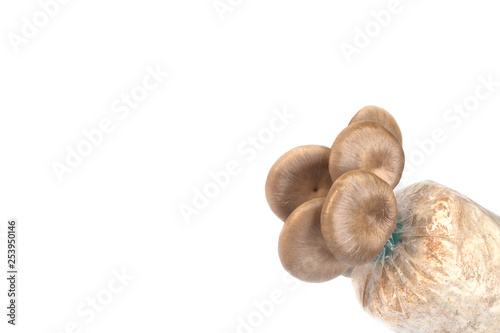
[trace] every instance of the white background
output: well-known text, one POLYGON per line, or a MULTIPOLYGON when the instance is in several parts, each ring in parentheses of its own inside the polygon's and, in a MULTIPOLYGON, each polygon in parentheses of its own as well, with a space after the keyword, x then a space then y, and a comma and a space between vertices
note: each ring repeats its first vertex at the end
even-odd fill
MULTIPOLYGON (((458 190, 498 214, 500 91, 498 86, 465 117, 446 110, 473 97, 482 76, 500 82, 499 12, 493 1, 400 1, 398 12, 348 61, 341 49, 342 42, 353 45, 358 30, 375 20, 370 13, 388 9, 390 1, 296 1, 232 0, 231 10, 219 15, 211 0, 197 1, 77 1, 68 1, 37 33, 16 49, 11 41, 13 34, 21 36, 25 17, 30 21, 42 9, 36 0, 19 0, 0 3, 0 87, 0 209, 1 233, 5 233, 7 219, 15 217, 19 222, 19 290, 18 327, 6 325, 7 281, 0 282, 1 332, 42 332, 53 333, 68 332, 237 332, 240 321, 256 315, 256 302, 268 301, 272 292, 282 293, 281 303, 253 329, 240 332, 389 332, 388 328, 364 313, 357 302, 349 279, 342 277, 324 284, 296 284, 296 280, 284 280, 276 246, 282 223, 272 213, 265 202, 264 185, 269 168, 280 155, 297 145, 318 144, 329 146, 359 108, 372 104, 384 107, 394 115, 402 129, 407 162, 413 158, 415 168, 399 187, 430 178, 458 190), (53 168, 53 162, 65 163, 67 145, 74 148, 85 138, 81 131, 95 129, 104 118, 112 119, 115 127, 77 166, 59 180, 53 168), (241 170, 189 223, 180 213, 181 204, 192 205, 195 191, 211 183, 210 172, 219 172, 232 160, 238 161, 241 170), (149 66, 170 73, 125 120, 112 107, 115 100, 141 84, 149 66), (253 155, 237 149, 269 125, 275 109, 287 109, 296 117, 253 155), (114 272, 123 270, 134 278, 91 319, 76 312, 92 297, 105 297, 114 272), (440 128, 447 140, 431 144, 427 141, 440 128), (427 142, 427 156, 416 142, 427 142)), ((2 238, 1 271, 6 271, 5 242, 2 238)))

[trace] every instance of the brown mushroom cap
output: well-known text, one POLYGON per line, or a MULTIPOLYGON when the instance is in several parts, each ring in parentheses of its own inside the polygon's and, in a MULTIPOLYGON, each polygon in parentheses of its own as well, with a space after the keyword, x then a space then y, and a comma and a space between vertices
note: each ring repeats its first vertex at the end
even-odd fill
POLYGON ((325 200, 321 215, 321 231, 328 247, 339 261, 350 266, 358 266, 371 262, 381 251, 397 226, 397 202, 391 187, 384 181, 372 173, 358 170, 343 174, 334 184, 325 200))
POLYGON ((374 121, 379 123, 383 126, 392 134, 393 134, 400 144, 402 145, 402 136, 401 131, 395 119, 389 112, 384 109, 380 107, 374 106, 366 106, 356 113, 356 114, 352 119, 349 125, 356 122, 363 121, 374 121))
POLYGON ((395 137, 379 123, 371 121, 360 121, 351 124, 340 133, 334 142, 331 148, 329 167, 329 171, 331 176, 334 181, 346 172, 358 169, 374 173, 385 181, 394 189, 399 182, 403 173, 405 158, 403 149, 395 137))
POLYGON ((265 187, 266 197, 272 211, 281 219, 285 221, 292 211, 303 203, 312 199, 326 196, 333 182, 329 174, 328 165, 330 153, 330 148, 316 145, 306 145, 297 147, 289 151, 279 158, 272 167, 268 175, 265 187))
POLYGON ((293 276, 305 282, 324 282, 335 278, 345 272, 350 267, 340 263, 332 254, 329 250, 322 236, 320 219, 324 198, 317 198, 306 202, 293 211, 286 221, 280 234, 278 247, 280 259, 284 268, 293 276))

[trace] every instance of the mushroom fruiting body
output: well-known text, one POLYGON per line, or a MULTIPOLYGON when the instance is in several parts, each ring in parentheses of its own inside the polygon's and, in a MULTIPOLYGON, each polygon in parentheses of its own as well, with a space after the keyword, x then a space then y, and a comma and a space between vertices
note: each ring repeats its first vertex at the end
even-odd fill
POLYGON ((289 151, 280 157, 271 168, 266 181, 265 190, 267 200, 271 209, 281 220, 285 221, 292 211, 303 203, 312 199, 326 196, 332 184, 332 180, 329 173, 328 166, 330 151, 328 147, 316 145, 306 145, 297 147, 289 151))
POLYGON ((403 150, 400 144, 394 136, 383 126, 377 122, 369 121, 359 121, 351 124, 340 133, 332 145, 329 162, 329 169, 333 182, 343 174, 357 169, 374 173, 388 183, 393 190, 400 181, 403 172, 405 159, 403 150))
POLYGON ((356 114, 351 120, 350 124, 361 121, 373 121, 379 123, 391 133, 398 141, 402 146, 402 136, 400 128, 395 119, 389 112, 382 108, 377 106, 366 106, 356 113, 356 114))
POLYGON ((318 198, 305 202, 296 209, 292 213, 287 219, 280 234, 278 247, 280 259, 284 268, 293 276, 303 281, 310 282, 324 282, 333 279, 342 274, 348 269, 348 266, 341 263, 334 257, 328 248, 322 235, 320 218, 324 200, 324 198, 318 198))
POLYGON ((397 205, 392 189, 398 184, 403 171, 405 158, 401 144, 402 140, 399 127, 392 116, 383 109, 371 106, 360 110, 351 121, 350 125, 339 134, 331 148, 317 145, 307 145, 294 148, 283 155, 274 163, 267 177, 265 187, 266 198, 271 209, 281 220, 285 221, 279 240, 279 255, 284 268, 294 276, 304 281, 313 282, 323 282, 348 273, 349 267, 363 265, 377 257, 388 241, 397 224, 397 205))
POLYGON ((358 170, 346 173, 339 177, 334 183, 325 200, 321 215, 321 231, 329 249, 340 262, 350 266, 357 266, 365 264, 373 260, 381 251, 396 227, 398 214, 397 209, 397 202, 391 187, 384 181, 372 173, 358 170))

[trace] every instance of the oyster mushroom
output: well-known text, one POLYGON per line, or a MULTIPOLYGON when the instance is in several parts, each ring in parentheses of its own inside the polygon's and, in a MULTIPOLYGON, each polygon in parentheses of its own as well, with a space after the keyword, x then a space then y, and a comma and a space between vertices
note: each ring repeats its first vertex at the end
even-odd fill
POLYGON ((372 106, 366 106, 359 110, 351 120, 350 124, 361 121, 374 121, 381 124, 385 128, 396 138, 402 146, 402 136, 401 131, 395 119, 389 112, 384 109, 380 107, 371 105, 372 106))
POLYGON ((329 162, 329 171, 333 181, 334 181, 347 171, 360 170, 371 172, 375 174, 389 184, 393 190, 399 182, 404 168, 405 158, 403 150, 400 144, 394 136, 383 126, 377 122, 369 121, 359 121, 351 124, 340 133, 332 145, 329 162))
POLYGON ((294 148, 283 155, 274 163, 268 175, 265 186, 266 198, 271 209, 281 220, 285 221, 292 211, 303 203, 312 199, 326 196, 333 182, 329 174, 328 165, 330 150, 328 147, 316 145, 306 145, 294 148))
POLYGON ((340 262, 350 266, 359 266, 370 262, 381 252, 396 227, 398 213, 396 199, 391 187, 384 181, 373 173, 357 170, 343 174, 335 181, 325 200, 321 215, 321 231, 329 249, 340 262))
POLYGON ((278 248, 280 259, 284 268, 293 276, 305 282, 323 282, 331 280, 344 273, 349 267, 341 263, 333 256, 325 242, 322 235, 320 217, 323 204, 325 198, 317 198, 306 202, 293 211, 286 221, 280 234, 278 248))

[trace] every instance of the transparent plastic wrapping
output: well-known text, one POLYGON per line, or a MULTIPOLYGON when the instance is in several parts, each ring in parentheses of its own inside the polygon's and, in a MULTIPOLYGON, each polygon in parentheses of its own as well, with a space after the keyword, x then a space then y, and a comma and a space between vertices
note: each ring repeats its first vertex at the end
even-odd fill
POLYGON ((461 194, 434 182, 427 181, 412 185, 396 193, 398 204, 398 226, 385 249, 386 253, 381 255, 372 263, 354 268, 350 273, 357 297, 365 311, 389 324, 395 332, 438 332, 442 333, 465 332, 500 332, 500 217, 492 213, 461 194))

